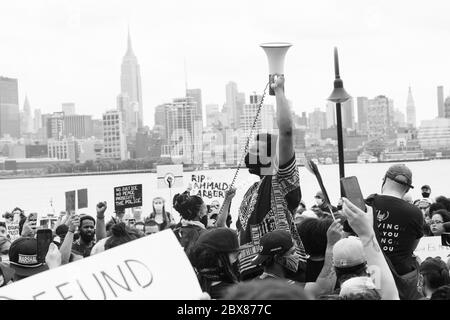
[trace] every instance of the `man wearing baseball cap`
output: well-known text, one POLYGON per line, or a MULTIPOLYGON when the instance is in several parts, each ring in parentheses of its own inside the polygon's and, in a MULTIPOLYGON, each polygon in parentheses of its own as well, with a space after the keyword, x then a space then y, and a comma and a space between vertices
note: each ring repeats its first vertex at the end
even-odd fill
POLYGON ((413 254, 423 234, 423 226, 424 222, 421 210, 415 206, 403 200, 404 195, 413 187, 412 182, 412 172, 405 164, 395 164, 388 169, 383 179, 380 195, 376 194, 369 196, 366 201, 369 205, 373 207, 374 219, 374 227, 378 242, 384 253, 394 275, 399 291, 400 299, 418 299, 420 296, 417 290, 418 274, 418 264, 413 254))
POLYGON ((12 243, 9 252, 9 266, 15 271, 14 278, 14 282, 36 274, 44 271, 49 269, 47 265, 43 263, 39 263, 37 259, 37 241, 35 238, 27 237, 21 237, 12 243))

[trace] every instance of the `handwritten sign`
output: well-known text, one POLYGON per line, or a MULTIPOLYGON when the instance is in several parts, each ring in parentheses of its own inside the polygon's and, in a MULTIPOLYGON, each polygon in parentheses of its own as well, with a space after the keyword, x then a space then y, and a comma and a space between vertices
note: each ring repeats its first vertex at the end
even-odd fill
POLYGON ((211 177, 208 177, 204 175, 191 175, 191 181, 192 185, 193 193, 203 198, 225 198, 225 192, 229 187, 228 183, 224 182, 218 182, 214 181, 211 177))
POLYGON ((17 222, 6 222, 6 230, 8 235, 9 235, 11 242, 15 241, 16 239, 20 238, 20 230, 19 223, 17 222))
POLYGON ((115 210, 122 210, 126 208, 142 207, 142 184, 138 184, 136 185, 131 185, 116 187, 114 188, 115 210))
POLYGON ((422 237, 414 253, 414 254, 419 257, 422 262, 428 257, 441 257, 442 260, 446 262, 450 253, 450 247, 446 246, 442 246, 441 241, 441 236, 435 236, 431 237, 422 237))
POLYGON ((157 188, 176 188, 183 187, 183 165, 157 165, 157 188))
POLYGON ((178 300, 197 299, 201 294, 201 289, 194 271, 187 257, 171 229, 167 230, 125 244, 81 260, 76 261, 35 275, 4 287, 0 288, 0 299, 47 300, 159 300, 178 300))

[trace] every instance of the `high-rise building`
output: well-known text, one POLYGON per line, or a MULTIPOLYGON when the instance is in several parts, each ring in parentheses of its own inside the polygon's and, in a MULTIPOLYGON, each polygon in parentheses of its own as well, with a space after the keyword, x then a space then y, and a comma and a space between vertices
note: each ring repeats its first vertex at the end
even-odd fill
POLYGON ((138 131, 139 123, 139 106, 137 102, 130 101, 130 100, 127 94, 119 94, 117 97, 117 110, 121 111, 123 124, 124 126, 124 130, 127 137, 134 137, 138 131))
POLYGON ((409 126, 416 127, 416 110, 413 98, 412 96, 411 87, 409 87, 408 95, 407 100, 406 115, 407 113, 407 125, 409 126))
POLYGON ((166 106, 169 104, 164 104, 156 106, 155 111, 154 117, 154 122, 155 126, 165 126, 166 124, 166 106))
POLYGON ((211 127, 214 125, 218 125, 220 121, 221 123, 222 121, 222 114, 219 109, 219 105, 215 104, 207 104, 205 105, 206 113, 206 125, 207 127, 211 127))
POLYGON ((62 140, 64 136, 64 113, 62 112, 54 112, 54 113, 47 117, 46 115, 46 126, 47 138, 50 139, 58 140, 62 140))
POLYGON ((357 97, 357 101, 358 119, 358 129, 362 135, 367 133, 367 120, 368 122, 367 116, 369 104, 368 99, 367 97, 357 97))
POLYGON ((69 160, 73 163, 79 162, 78 161, 79 154, 78 151, 77 141, 73 138, 55 139, 50 139, 47 141, 48 155, 49 158, 55 158, 61 160, 69 160))
POLYGON ((426 120, 422 121, 418 131, 418 138, 421 148, 426 149, 450 149, 450 119, 442 118, 438 118, 431 120, 426 120))
POLYGON ((444 90, 443 86, 438 86, 437 89, 437 96, 438 112, 438 116, 439 118, 443 118, 444 116, 444 90))
MULTIPOLYGON (((244 134, 241 137, 241 144, 246 142, 247 138, 251 131, 261 98, 254 94, 250 96, 250 104, 245 104, 243 107, 243 111, 241 116, 240 127, 244 134)), ((274 130, 274 121, 275 115, 274 106, 268 104, 262 106, 258 119, 256 123, 253 131, 253 135, 256 135, 258 133, 272 133, 274 130)))
POLYGON ((194 101, 195 101, 197 106, 196 111, 196 120, 202 120, 203 118, 203 113, 202 98, 201 89, 187 89, 186 92, 186 96, 188 97, 192 97, 194 101))
POLYGON ((243 107, 245 103, 245 94, 238 92, 237 84, 234 82, 229 82, 226 86, 226 101, 224 106, 224 110, 227 115, 228 124, 231 128, 235 129, 239 128, 241 116, 243 111, 243 107))
POLYGON ((308 125, 309 129, 309 130, 313 137, 317 139, 321 139, 321 130, 327 128, 327 121, 326 112, 321 111, 319 108, 315 108, 313 113, 309 113, 308 119, 309 121, 308 125))
POLYGON ((136 104, 136 108, 138 111, 138 128, 143 128, 143 115, 142 92, 140 71, 140 67, 137 60, 132 48, 130 33, 128 31, 128 44, 127 51, 123 59, 121 69, 121 95, 127 95, 130 103, 136 104))
POLYGON ((0 138, 6 135, 17 138, 21 137, 20 136, 20 115, 18 99, 18 83, 17 79, 10 78, 4 77, 0 77, 0 138))
POLYGON ((445 101, 444 106, 444 115, 443 113, 444 118, 450 118, 450 96, 448 96, 445 101))
POLYGON ((335 103, 331 102, 327 102, 326 109, 326 118, 327 128, 330 128, 336 126, 336 108, 335 103))
POLYGON ((405 118, 405 114, 398 109, 394 109, 393 120, 393 124, 398 127, 404 127, 406 124, 405 118))
POLYGON ((74 115, 76 114, 75 109, 75 103, 71 102, 66 102, 68 103, 62 103, 62 113, 63 111, 65 115, 74 115))
POLYGON ((72 136, 78 139, 88 138, 93 136, 93 127, 92 116, 88 115, 68 115, 64 114, 64 136, 68 137, 72 136))
POLYGON ((376 138, 387 137, 391 135, 392 131, 391 117, 390 110, 390 104, 389 99, 385 96, 381 95, 369 100, 369 105, 367 115, 367 128, 369 139, 376 138))
POLYGON ((30 104, 27 95, 25 98, 22 115, 21 122, 21 130, 20 130, 22 134, 27 133, 32 133, 34 130, 33 121, 32 117, 30 104))
POLYGON ((35 109, 34 112, 34 127, 33 131, 36 132, 37 132, 41 129, 43 125, 42 124, 42 117, 41 110, 39 109, 35 109))
POLYGON ((354 117, 354 107, 353 98, 351 98, 341 104, 342 120, 342 127, 345 128, 350 129, 354 129, 355 118, 354 117))
POLYGON ((123 126, 122 115, 119 110, 111 110, 103 114, 103 138, 104 148, 103 155, 105 159, 126 160, 128 159, 128 154, 125 134, 123 126))

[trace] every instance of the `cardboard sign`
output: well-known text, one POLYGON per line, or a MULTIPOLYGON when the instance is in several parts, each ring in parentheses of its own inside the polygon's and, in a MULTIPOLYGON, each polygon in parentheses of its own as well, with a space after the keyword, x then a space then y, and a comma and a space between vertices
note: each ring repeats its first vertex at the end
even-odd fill
POLYGON ((229 187, 228 183, 224 182, 218 182, 214 181, 211 177, 208 177, 204 175, 196 175, 192 174, 191 178, 193 194, 197 195, 203 198, 225 198, 225 192, 229 187))
POLYGON ((81 260, 76 261, 35 275, 4 287, 0 288, 0 299, 47 300, 144 300, 171 300, 198 299, 202 292, 194 271, 187 257, 171 229, 167 230, 125 244, 81 260))
POLYGON ((183 187, 183 165, 158 165, 157 168, 157 188, 172 188, 183 187))
POLYGON ((116 187, 115 186, 114 191, 115 211, 119 211, 123 210, 127 208, 140 207, 142 206, 142 183, 137 185, 131 185, 116 187))
POLYGON ((76 208, 75 207, 75 196, 76 198, 75 190, 71 191, 65 192, 66 210, 66 212, 75 212, 76 208))
POLYGON ((440 257, 443 261, 447 262, 450 254, 450 247, 446 246, 442 246, 441 241, 441 236, 435 236, 431 237, 422 237, 414 253, 414 254, 419 257, 422 262, 428 257, 440 257))
POLYGON ((6 230, 8 235, 9 235, 11 242, 11 243, 15 241, 16 239, 20 238, 20 231, 19 222, 8 222, 8 221, 4 224, 6 224, 6 230))
POLYGON ((78 205, 78 209, 84 208, 88 208, 88 198, 87 189, 81 189, 77 190, 78 205))

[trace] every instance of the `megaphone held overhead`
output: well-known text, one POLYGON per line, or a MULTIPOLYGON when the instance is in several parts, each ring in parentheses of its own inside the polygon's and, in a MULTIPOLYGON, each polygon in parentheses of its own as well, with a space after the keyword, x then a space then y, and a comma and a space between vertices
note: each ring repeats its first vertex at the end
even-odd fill
MULTIPOLYGON (((274 83, 274 74, 280 75, 284 75, 284 63, 285 57, 287 50, 293 45, 289 43, 277 42, 279 43, 264 43, 260 45, 266 53, 268 59, 269 71, 269 78, 270 84, 274 83)), ((271 95, 275 95, 274 91, 271 87, 269 93, 271 95)))

